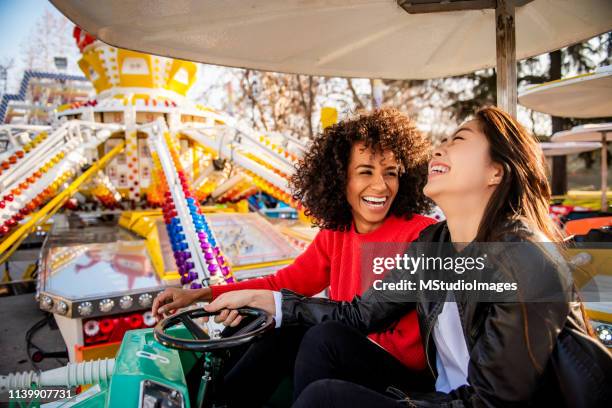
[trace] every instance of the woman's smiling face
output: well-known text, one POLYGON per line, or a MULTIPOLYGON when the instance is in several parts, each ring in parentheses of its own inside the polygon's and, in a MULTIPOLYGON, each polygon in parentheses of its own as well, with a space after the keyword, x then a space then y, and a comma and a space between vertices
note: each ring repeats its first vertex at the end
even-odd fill
POLYGON ((373 231, 383 223, 396 196, 399 188, 399 164, 391 151, 377 152, 365 147, 362 142, 353 144, 347 172, 347 183, 346 196, 352 212, 356 230, 361 233, 365 233, 373 231))
POLYGON ((459 200, 463 196, 481 194, 485 197, 489 196, 492 188, 499 183, 501 179, 499 166, 492 162, 489 151, 489 143, 477 120, 467 121, 457 129, 450 138, 443 139, 440 145, 435 148, 429 164, 428 180, 423 192, 437 203, 445 197, 452 197, 459 200))

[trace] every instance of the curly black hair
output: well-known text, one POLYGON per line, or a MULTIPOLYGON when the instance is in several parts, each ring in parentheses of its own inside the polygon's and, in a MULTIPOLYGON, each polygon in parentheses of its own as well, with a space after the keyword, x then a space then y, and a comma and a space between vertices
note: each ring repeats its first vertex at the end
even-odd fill
POLYGON ((422 213, 431 209, 431 202, 423 195, 423 188, 427 180, 427 169, 431 146, 429 139, 420 132, 410 118, 393 108, 384 107, 373 111, 362 113, 354 118, 343 121, 327 128, 313 140, 309 150, 298 164, 290 182, 294 192, 293 197, 302 203, 306 209, 306 215, 313 217, 315 225, 321 228, 344 231, 350 228, 352 221, 352 212, 346 196, 348 165, 353 144, 363 142, 366 147, 377 152, 391 151, 400 164, 399 189, 390 209, 390 214, 408 219, 415 213, 422 213))

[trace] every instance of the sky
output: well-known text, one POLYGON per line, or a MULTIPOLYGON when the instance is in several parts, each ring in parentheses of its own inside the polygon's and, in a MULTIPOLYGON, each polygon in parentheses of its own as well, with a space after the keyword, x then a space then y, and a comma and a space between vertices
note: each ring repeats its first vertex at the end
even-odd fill
POLYGON ((5 64, 12 58, 14 61, 14 65, 10 72, 9 84, 14 86, 9 86, 9 92, 16 86, 14 77, 23 70, 23 65, 21 59, 21 46, 28 36, 39 18, 48 10, 58 15, 61 14, 46 0, 0 0, 0 64, 5 64))
POLYGON ((46 0, 0 0, 0 61, 8 57, 14 57, 19 55, 20 51, 20 45, 23 39, 26 38, 38 18, 43 15, 45 8, 59 14, 51 4, 46 0))

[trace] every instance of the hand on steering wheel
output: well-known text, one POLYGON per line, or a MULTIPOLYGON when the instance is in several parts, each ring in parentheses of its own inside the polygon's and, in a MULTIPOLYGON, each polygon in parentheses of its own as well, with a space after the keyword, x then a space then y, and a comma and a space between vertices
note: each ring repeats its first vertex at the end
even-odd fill
MULTIPOLYGON (((241 315, 238 311, 238 309, 223 309, 219 311, 218 315, 214 317, 214 323, 220 323, 227 327, 231 327, 232 328, 238 326, 242 321, 245 315, 241 315)), ((204 321, 207 321, 208 318, 204 318, 204 321)))
POLYGON ((172 315, 160 321, 154 328, 154 336, 157 341, 166 347, 197 352, 204 352, 229 348, 249 343, 267 331, 274 328, 274 320, 271 314, 263 310, 249 307, 237 309, 238 315, 248 316, 252 316, 253 320, 238 330, 230 336, 225 338, 211 339, 193 319, 218 315, 221 311, 209 312, 201 308, 193 309, 172 315), (172 336, 167 333, 168 329, 182 323, 193 337, 193 339, 185 339, 172 336))

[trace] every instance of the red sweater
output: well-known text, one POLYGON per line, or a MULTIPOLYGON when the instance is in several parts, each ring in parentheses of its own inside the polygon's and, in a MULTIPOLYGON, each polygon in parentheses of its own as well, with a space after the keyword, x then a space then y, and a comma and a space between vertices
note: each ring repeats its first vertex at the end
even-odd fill
MULTIPOLYGON (((329 286, 331 299, 338 301, 350 301, 356 295, 361 295, 371 282, 363 282, 362 276, 371 281, 374 276, 371 270, 362 271, 361 244, 373 242, 407 243, 415 240, 423 229, 436 221, 420 215, 415 215, 409 220, 401 219, 390 215, 381 226, 372 232, 364 234, 357 233, 353 226, 346 232, 327 230, 320 231, 306 250, 295 259, 294 263, 268 276, 232 284, 211 286, 213 298, 229 291, 248 289, 264 289, 276 291, 285 288, 307 296, 313 296, 329 286)), ((369 338, 382 347, 409 368, 422 370, 425 366, 425 357, 421 341, 416 311, 412 311, 401 319, 391 328, 384 332, 370 333, 369 338)))

